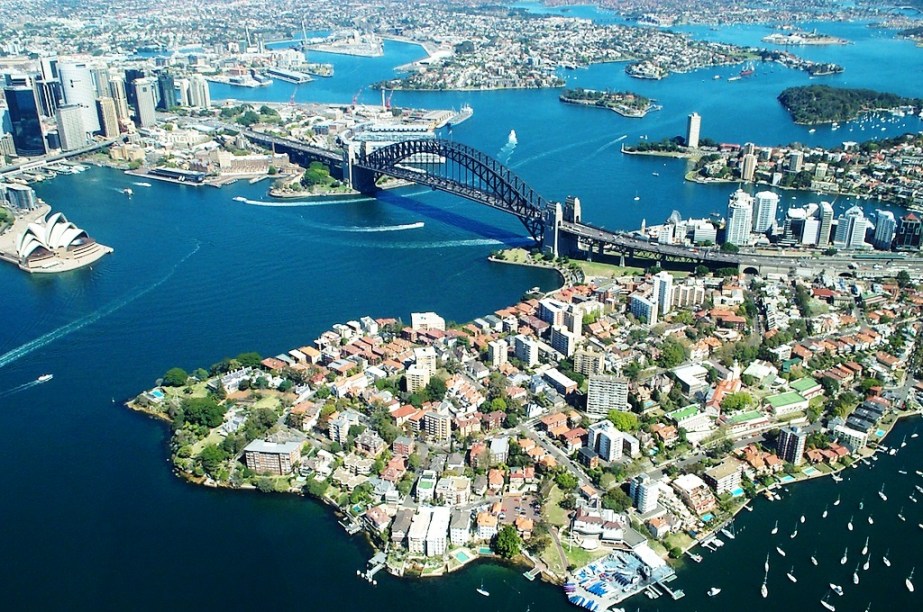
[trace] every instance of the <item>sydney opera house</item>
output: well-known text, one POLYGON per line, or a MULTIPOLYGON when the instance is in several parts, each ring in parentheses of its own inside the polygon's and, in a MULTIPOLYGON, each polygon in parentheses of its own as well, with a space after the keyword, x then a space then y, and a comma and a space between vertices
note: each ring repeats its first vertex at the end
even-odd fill
POLYGON ((50 215, 46 214, 29 223, 16 241, 16 249, 19 267, 30 272, 60 272, 74 269, 93 263, 107 253, 111 253, 112 249, 96 242, 83 230, 67 220, 63 214, 59 212, 50 215))

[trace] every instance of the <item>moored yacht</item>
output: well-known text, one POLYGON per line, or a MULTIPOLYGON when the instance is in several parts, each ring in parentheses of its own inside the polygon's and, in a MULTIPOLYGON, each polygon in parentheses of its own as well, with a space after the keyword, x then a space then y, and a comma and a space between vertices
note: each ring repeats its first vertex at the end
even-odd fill
POLYGON ((841 559, 841 565, 845 565, 848 559, 848 548, 844 549, 844 553, 841 559))
POLYGON ((905 585, 908 591, 910 592, 914 592, 914 586, 912 582, 912 579, 915 568, 912 568, 910 575, 905 580, 905 585))
POLYGON ((721 592, 721 589, 716 587, 711 587, 707 592, 708 597, 713 597, 717 595, 721 592))
POLYGON ((888 549, 885 554, 882 558, 882 562, 883 562, 885 566, 889 567, 891 566, 891 562, 888 558, 888 556, 890 549, 888 549))

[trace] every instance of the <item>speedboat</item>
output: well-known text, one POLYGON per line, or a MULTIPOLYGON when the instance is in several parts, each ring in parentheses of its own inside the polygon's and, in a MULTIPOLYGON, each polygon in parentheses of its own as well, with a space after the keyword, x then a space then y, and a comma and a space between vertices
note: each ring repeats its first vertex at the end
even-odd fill
POLYGON ((852 576, 853 582, 856 585, 860 584, 859 583, 859 576, 858 574, 859 566, 857 563, 857 565, 852 576))
POLYGON ((828 514, 828 509, 826 505, 825 508, 822 514, 822 518, 824 519, 827 518, 828 514))
POLYGON ((869 538, 867 537, 861 553, 863 555, 867 554, 868 550, 868 548, 869 538))
POLYGON ((803 515, 801 515, 800 518, 800 523, 805 523, 806 519, 807 518, 803 515))
POLYGON ((906 521, 906 519, 903 514, 903 506, 902 506, 897 516, 902 521, 906 521))
POLYGON ((716 587, 711 587, 707 592, 708 597, 713 597, 717 595, 721 592, 721 589, 716 587))
POLYGON ((869 554, 866 560, 862 565, 863 571, 867 571, 869 569, 870 565, 870 554, 869 554))
POLYGON ((765 580, 761 587, 761 595, 764 599, 768 597, 768 591, 766 583, 765 584, 765 580))
POLYGON ((891 566, 891 562, 888 558, 889 548, 888 550, 882 558, 882 562, 883 562, 885 566, 889 567, 891 566))
POLYGON ((790 539, 794 539, 798 534, 798 532, 797 527, 791 535, 790 534, 790 539))
POLYGON ((842 596, 843 595, 843 591, 842 587, 833 583, 830 583, 830 587, 838 596, 842 596))
POLYGON ((811 555, 810 559, 813 565, 817 566, 818 564, 818 562, 815 555, 811 555))
MULTIPOLYGON (((835 483, 838 483, 843 481, 843 477, 840 476, 836 474, 832 474, 832 478, 835 483)), ((836 503, 835 501, 835 505, 838 505, 838 500, 836 503)))
POLYGON ((825 595, 824 600, 823 598, 820 602, 824 608, 832 612, 835 612, 836 609, 835 606, 828 602, 827 599, 828 595, 825 595))
POLYGON ((44 383, 49 381, 53 378, 53 374, 47 373, 49 374, 44 374, 39 376, 36 380, 37 383, 44 383))

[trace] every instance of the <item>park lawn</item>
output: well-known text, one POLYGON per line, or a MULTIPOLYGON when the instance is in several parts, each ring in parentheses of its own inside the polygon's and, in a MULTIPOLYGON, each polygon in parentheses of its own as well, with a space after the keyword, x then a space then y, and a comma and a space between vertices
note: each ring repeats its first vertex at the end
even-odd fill
POLYGON ((601 277, 616 277, 629 275, 644 274, 643 268, 625 266, 625 267, 612 264, 578 260, 571 260, 580 267, 586 277, 594 276, 601 277))
POLYGON ((686 533, 681 532, 668 535, 664 539, 663 544, 666 549, 669 549, 674 547, 678 547, 683 550, 687 550, 693 543, 693 539, 686 533))
POLYGON ((585 566, 589 563, 605 556, 610 553, 606 547, 600 547, 595 550, 590 551, 586 550, 579 546, 568 542, 562 542, 562 546, 569 563, 579 567, 585 566))
POLYGON ((512 248, 499 251, 503 256, 503 260, 514 263, 522 263, 526 262, 529 256, 529 252, 527 250, 520 248, 512 248))
POLYGON ((552 572, 558 575, 562 575, 566 572, 567 568, 562 564, 561 559, 554 542, 549 539, 549 543, 542 551, 539 556, 540 558, 552 572))
POLYGON ((556 485, 551 488, 548 497, 548 502, 544 505, 543 512, 548 523, 558 526, 564 526, 568 524, 567 511, 559 506, 560 501, 564 498, 564 492, 556 485))

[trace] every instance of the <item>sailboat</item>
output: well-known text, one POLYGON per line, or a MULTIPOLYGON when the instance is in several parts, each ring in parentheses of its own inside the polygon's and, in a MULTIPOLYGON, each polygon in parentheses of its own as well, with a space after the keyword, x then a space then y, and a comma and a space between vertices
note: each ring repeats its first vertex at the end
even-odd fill
POLYGON ((910 437, 913 439, 913 438, 917 438, 919 434, 917 433, 916 428, 913 433, 912 433, 910 437))
POLYGON ((859 577, 858 572, 859 568, 859 564, 857 562, 857 565, 855 569, 852 577, 853 579, 853 583, 857 585, 859 584, 859 577))
POLYGON ((816 558, 816 549, 812 555, 811 555, 810 559, 813 565, 817 566, 818 564, 818 562, 816 558))
POLYGON ((778 520, 776 520, 776 521, 773 528, 772 527, 771 534, 773 535, 777 534, 778 530, 778 520))
POLYGON ((906 442, 906 434, 902 439, 902 441, 900 445, 900 448, 902 448, 906 447, 907 443, 906 442))
POLYGON ((825 505, 825 508, 822 514, 822 518, 824 519, 827 518, 828 514, 828 506, 825 505))
POLYGON ((910 575, 905 580, 905 585, 908 591, 910 592, 914 592, 914 586, 912 582, 912 579, 915 568, 912 568, 910 575))
POLYGON ((794 566, 792 566, 791 570, 786 575, 791 582, 796 583, 797 583, 797 579, 794 575, 794 566))
POLYGON ((845 565, 847 561, 848 555, 848 548, 844 549, 844 553, 841 559, 841 565, 845 565))
POLYGON ((889 559, 888 560, 888 555, 890 551, 890 549, 888 549, 885 554, 882 558, 882 562, 883 562, 885 566, 890 567, 891 563, 889 559))
POLYGON ((769 568, 769 553, 767 553, 766 561, 765 561, 764 565, 764 569, 767 574, 768 574, 769 568))
POLYGON ((835 606, 828 602, 827 600, 829 596, 829 593, 824 596, 824 598, 819 602, 821 603, 823 607, 832 612, 835 612, 836 609, 835 606))
POLYGON ((480 587, 476 589, 476 592, 483 596, 487 597, 491 595, 490 594, 487 590, 484 589, 483 579, 480 587))
POLYGON ((785 551, 781 548, 777 546, 776 549, 779 555, 784 556, 782 557, 786 556, 786 555, 785 551))
POLYGON ((796 521, 796 525, 795 528, 793 532, 790 536, 791 539, 793 539, 797 536, 798 532, 798 524, 796 521))
POLYGON ((867 518, 869 525, 873 525, 874 524, 874 520, 871 514, 867 518))
POLYGON ((840 503, 840 497, 839 494, 837 498, 833 503, 834 506, 838 506, 840 503))
POLYGON ((867 571, 869 569, 870 565, 870 554, 869 554, 866 560, 863 564, 863 571, 867 571))
POLYGON ((803 515, 801 515, 800 518, 800 523, 804 524, 806 520, 806 517, 803 515))
POLYGON ((761 586, 761 595, 763 598, 767 598, 768 596, 767 582, 768 576, 768 570, 764 576, 764 580, 761 586))
POLYGON ((851 531, 853 530, 852 516, 851 516, 847 525, 848 530, 851 531))
POLYGON ((903 506, 902 506, 897 516, 902 521, 906 521, 906 519, 903 514, 903 506))
POLYGON ((879 497, 884 501, 887 501, 887 497, 884 493, 884 484, 882 484, 882 486, 879 492, 878 493, 879 497))
POLYGON ((868 548, 869 538, 867 537, 861 553, 863 555, 867 554, 868 550, 868 548))

